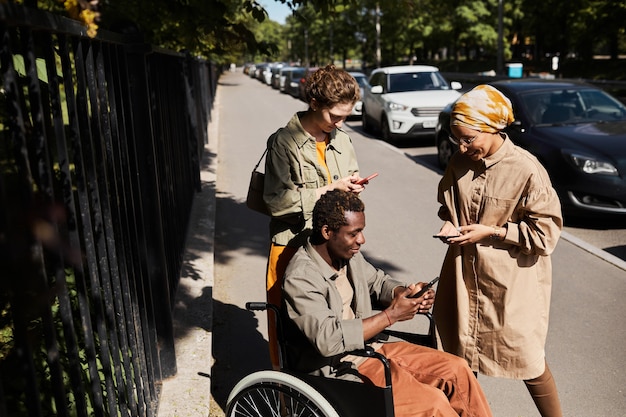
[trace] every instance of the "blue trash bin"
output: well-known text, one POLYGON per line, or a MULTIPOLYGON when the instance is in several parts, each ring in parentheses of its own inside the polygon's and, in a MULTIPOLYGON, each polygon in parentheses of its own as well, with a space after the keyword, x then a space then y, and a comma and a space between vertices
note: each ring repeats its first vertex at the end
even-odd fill
POLYGON ((523 75, 523 64, 521 63, 510 63, 506 65, 508 69, 508 76, 511 78, 521 78, 523 75))

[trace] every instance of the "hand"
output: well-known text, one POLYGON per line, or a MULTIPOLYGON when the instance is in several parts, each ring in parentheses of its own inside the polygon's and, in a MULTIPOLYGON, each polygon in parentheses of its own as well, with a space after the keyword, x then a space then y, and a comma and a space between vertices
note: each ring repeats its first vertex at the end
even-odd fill
POLYGON ((434 301, 435 292, 431 289, 418 298, 409 298, 409 296, 418 292, 426 284, 421 282, 416 284, 411 284, 405 288, 399 287, 395 290, 394 298, 386 311, 387 311, 393 322, 409 320, 419 313, 426 313, 431 308, 434 301))
POLYGON ((442 227, 441 226, 440 232, 435 236, 440 236, 440 239, 445 243, 446 243, 450 244, 448 236, 459 236, 460 234, 458 230, 450 221, 446 221, 442 227))
POLYGON ((361 178, 356 174, 352 175, 348 176, 332 182, 329 186, 329 190, 338 189, 343 191, 347 191, 360 192, 364 189, 363 185, 355 184, 361 178))
MULTIPOLYGON (((417 313, 425 313, 429 311, 434 303, 435 296, 435 292, 431 287, 421 297, 413 299, 418 301, 418 309, 417 313)), ((414 287, 409 295, 410 296, 420 291, 427 284, 423 282, 418 282, 417 284, 413 284, 406 288, 414 287)))
POLYGON ((453 244, 457 244, 461 246, 476 243, 485 239, 489 239, 494 232, 494 227, 478 224, 471 224, 473 225, 462 226, 456 229, 462 234, 458 237, 448 239, 448 243, 453 244))
POLYGON ((352 175, 344 178, 339 181, 344 181, 345 179, 347 188, 345 191, 350 191, 358 193, 362 192, 365 188, 364 185, 368 183, 362 184, 357 184, 357 182, 362 179, 361 178, 358 174, 354 174, 352 175))
POLYGON ((317 198, 329 191, 337 189, 342 191, 359 193, 363 191, 364 189, 363 185, 356 184, 360 177, 356 174, 342 178, 338 180, 334 181, 330 184, 316 189, 317 198))

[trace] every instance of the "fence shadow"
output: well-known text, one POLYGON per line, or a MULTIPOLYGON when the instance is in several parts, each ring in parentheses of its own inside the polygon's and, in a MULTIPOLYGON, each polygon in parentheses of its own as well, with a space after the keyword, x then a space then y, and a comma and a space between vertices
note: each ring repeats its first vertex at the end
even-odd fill
POLYGON ((266 257, 269 249, 269 221, 268 217, 250 210, 245 204, 235 199, 232 195, 218 192, 217 199, 216 218, 219 222, 219 227, 216 228, 216 245, 215 262, 221 264, 227 264, 242 256, 253 255, 266 257))
POLYGON ((235 384, 244 377, 259 370, 271 369, 268 345, 259 329, 259 322, 254 313, 231 304, 224 303, 214 299, 213 306, 214 321, 213 326, 213 351, 214 363, 211 374, 212 378, 211 390, 214 399, 224 411, 228 396, 235 384))

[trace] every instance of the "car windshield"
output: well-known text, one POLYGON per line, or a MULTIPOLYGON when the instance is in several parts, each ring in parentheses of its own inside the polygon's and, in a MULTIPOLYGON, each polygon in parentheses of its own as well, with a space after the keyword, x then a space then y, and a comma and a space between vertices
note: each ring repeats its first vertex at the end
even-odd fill
POLYGON ((357 82, 360 87, 363 88, 367 85, 367 79, 365 76, 353 75, 353 76, 357 82))
POLYGON ((626 107, 613 97, 601 90, 593 89, 579 89, 573 90, 562 89, 528 93, 521 96, 522 102, 526 112, 533 124, 558 124, 579 123, 599 121, 605 121, 626 120, 626 107))
POLYGON ((429 90, 446 90, 450 88, 448 84, 442 76, 437 72, 417 72, 413 73, 407 73, 389 74, 389 84, 387 92, 392 93, 429 90))

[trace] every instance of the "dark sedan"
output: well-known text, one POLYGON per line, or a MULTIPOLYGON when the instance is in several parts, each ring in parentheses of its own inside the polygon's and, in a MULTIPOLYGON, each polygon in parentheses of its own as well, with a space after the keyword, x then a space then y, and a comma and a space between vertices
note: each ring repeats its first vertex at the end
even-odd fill
MULTIPOLYGON (((559 195, 565 212, 580 214, 615 214, 626 215, 626 107, 616 99, 602 90, 583 83, 560 81, 547 81, 526 79, 497 81, 490 84, 498 89, 512 101, 516 121, 505 130, 513 142, 534 154, 546 168, 559 195)), ((436 143, 440 167, 445 168, 451 156, 458 148, 449 138, 449 122, 452 103, 440 113, 436 130, 436 143)))

